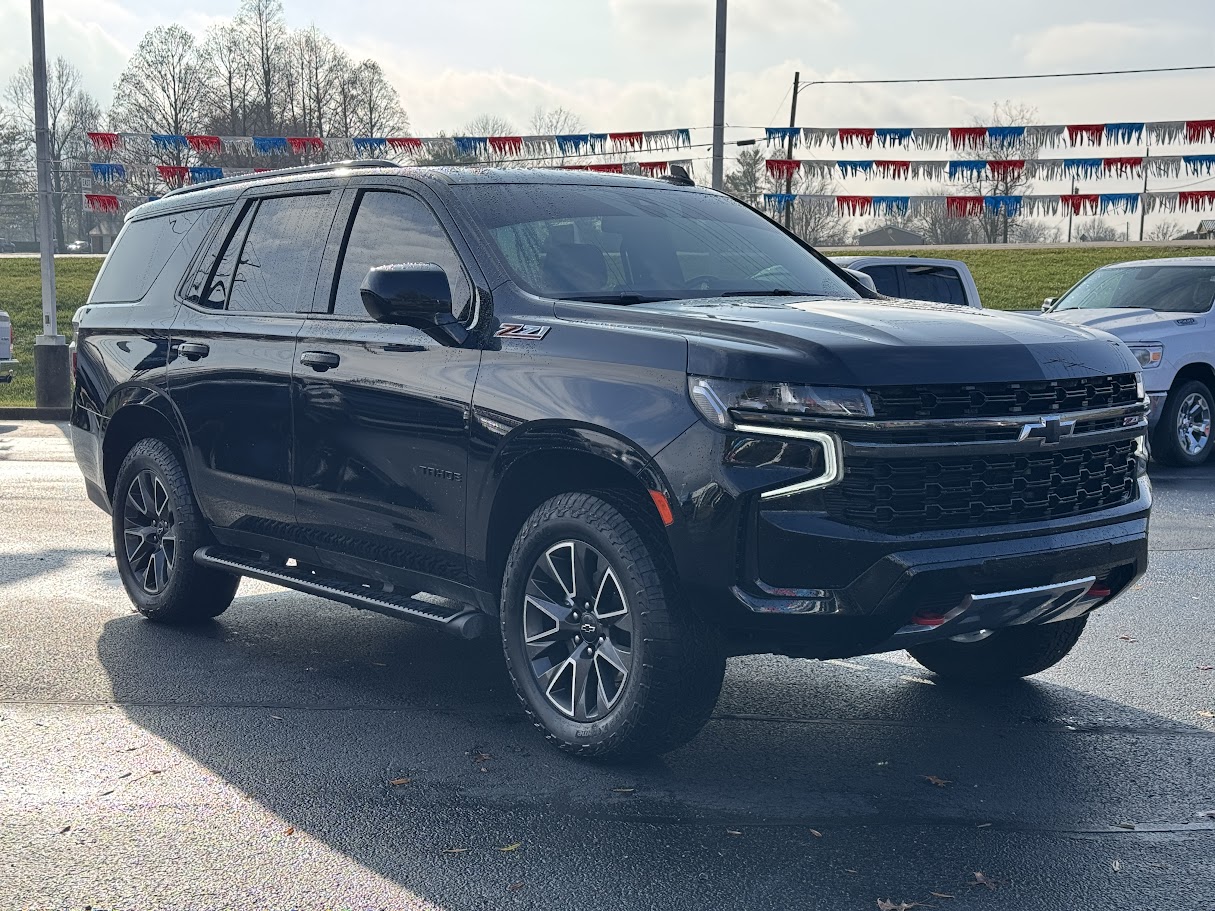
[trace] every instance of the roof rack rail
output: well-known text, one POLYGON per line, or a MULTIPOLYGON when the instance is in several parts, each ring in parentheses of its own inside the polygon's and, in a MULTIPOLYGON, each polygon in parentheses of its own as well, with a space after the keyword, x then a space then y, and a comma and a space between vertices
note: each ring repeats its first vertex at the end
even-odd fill
POLYGON ((399 162, 371 159, 360 159, 291 167, 250 174, 238 175, 186 186, 171 190, 161 199, 215 187, 275 178, 282 176, 324 172, 344 168, 369 168, 400 167, 399 162))

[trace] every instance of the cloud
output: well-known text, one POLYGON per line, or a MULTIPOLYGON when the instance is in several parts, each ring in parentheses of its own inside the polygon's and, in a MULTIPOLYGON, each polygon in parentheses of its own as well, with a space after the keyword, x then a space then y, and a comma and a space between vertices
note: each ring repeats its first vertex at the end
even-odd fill
MULTIPOLYGON (((728 32, 731 39, 761 38, 801 31, 837 31, 851 22, 837 0, 747 0, 730 6, 728 14, 728 32)), ((679 42, 683 39, 701 41, 715 21, 712 3, 707 0, 609 0, 609 10, 614 20, 627 35, 664 43, 679 42)))
POLYGON ((1130 61, 1142 60, 1145 51, 1151 51, 1152 60, 1186 62, 1174 57, 1192 46, 1195 54, 1205 60, 1211 41, 1209 30, 1183 25, 1177 22, 1101 22, 1091 21, 1050 27, 1037 31, 1014 36, 1013 47, 1021 52, 1026 63, 1036 68, 1061 66, 1074 69, 1078 63, 1110 64, 1110 68, 1136 66, 1130 61))

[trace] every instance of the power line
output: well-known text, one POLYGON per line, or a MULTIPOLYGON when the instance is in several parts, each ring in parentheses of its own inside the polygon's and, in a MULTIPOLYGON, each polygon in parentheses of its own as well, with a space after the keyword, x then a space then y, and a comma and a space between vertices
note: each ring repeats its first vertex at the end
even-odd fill
POLYGON ((998 81, 1081 77, 1201 71, 1206 70, 1215 70, 1215 65, 1204 65, 1095 71, 994 75, 889 79, 817 80, 805 82, 799 87, 799 92, 813 85, 854 85, 909 84, 998 81))

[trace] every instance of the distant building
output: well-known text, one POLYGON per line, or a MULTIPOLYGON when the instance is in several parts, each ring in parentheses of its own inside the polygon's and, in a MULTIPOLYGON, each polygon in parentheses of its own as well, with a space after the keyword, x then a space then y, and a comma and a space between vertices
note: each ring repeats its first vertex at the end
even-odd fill
POLYGON ((1205 240, 1215 240, 1215 219, 1205 219, 1200 221, 1196 233, 1196 239, 1205 240))
POLYGON ((923 236, 911 231, 892 225, 888 225, 861 233, 856 236, 856 244, 860 246, 878 246, 901 247, 912 245, 922 245, 926 242, 923 236))

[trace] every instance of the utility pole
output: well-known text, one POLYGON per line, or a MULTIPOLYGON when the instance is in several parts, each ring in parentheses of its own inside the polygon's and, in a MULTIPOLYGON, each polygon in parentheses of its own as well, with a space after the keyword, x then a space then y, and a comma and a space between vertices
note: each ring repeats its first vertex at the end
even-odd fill
POLYGON ((712 172, 711 185, 714 190, 722 190, 724 175, 724 111, 726 44, 727 0, 717 0, 716 13, 716 33, 712 143, 712 172))
POLYGON ((39 407, 63 408, 70 404, 71 390, 68 351, 65 338, 57 332, 54 252, 56 239, 52 227, 52 208, 45 38, 43 0, 31 0, 32 70, 34 98, 39 238, 43 321, 42 333, 36 337, 34 350, 35 404, 39 407))
POLYGON ((1148 185, 1148 177, 1150 153, 1150 144, 1146 146, 1146 151, 1143 164, 1143 190, 1139 202, 1140 215, 1139 232, 1139 240, 1141 243, 1144 239, 1144 232, 1146 209, 1146 196, 1148 185))
MULTIPOLYGON (((795 72, 791 100, 790 123, 789 122, 790 132, 787 143, 786 158, 791 160, 793 158, 794 138, 792 131, 796 125, 796 112, 800 81, 800 72, 795 72)), ((786 228, 790 228, 792 219, 792 202, 787 202, 784 209, 784 224, 786 228)), ((792 194, 792 172, 787 172, 785 191, 787 196, 792 194)))
MULTIPOLYGON (((1072 225, 1074 206, 1069 204, 1068 209, 1068 222, 1067 243, 1072 243, 1072 225)), ((1071 194, 1074 198, 1077 192, 1077 184, 1074 177, 1071 186, 1071 194)))

